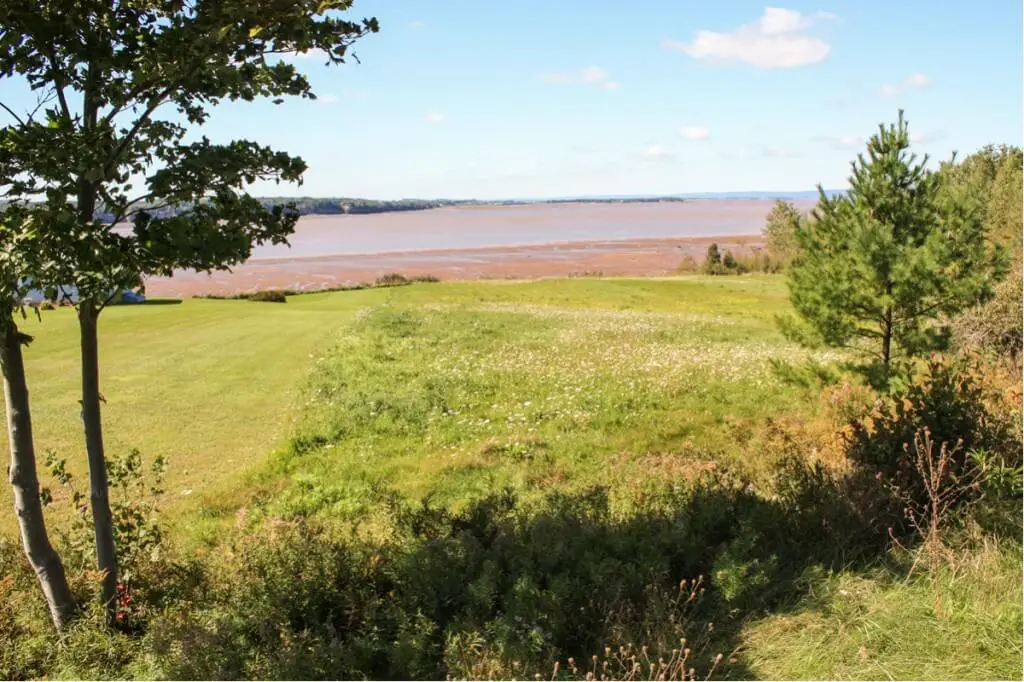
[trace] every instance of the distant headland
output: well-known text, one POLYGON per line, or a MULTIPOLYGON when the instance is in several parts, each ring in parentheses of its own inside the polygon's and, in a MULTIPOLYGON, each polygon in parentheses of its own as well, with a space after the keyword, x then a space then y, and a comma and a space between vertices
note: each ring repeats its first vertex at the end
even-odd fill
MULTIPOLYGON (((668 195, 591 195, 537 198, 477 199, 425 199, 409 198, 384 200, 344 197, 258 197, 264 205, 293 204, 300 215, 358 215, 426 210, 453 207, 525 205, 541 205, 575 203, 613 204, 682 202, 697 200, 756 200, 775 199, 799 201, 817 198, 818 190, 768 192, 754 191, 747 192, 691 193, 668 195)), ((161 206, 150 209, 151 214, 158 217, 175 215, 185 208, 161 206)), ((824 190, 827 195, 841 194, 844 190, 824 190)), ((97 217, 101 219, 113 218, 101 210, 97 217)))

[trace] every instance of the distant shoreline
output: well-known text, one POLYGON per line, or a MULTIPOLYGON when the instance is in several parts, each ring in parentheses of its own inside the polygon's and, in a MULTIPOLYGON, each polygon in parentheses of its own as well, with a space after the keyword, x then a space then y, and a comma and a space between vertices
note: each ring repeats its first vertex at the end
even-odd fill
POLYGON ((761 246, 762 234, 576 241, 532 245, 392 251, 378 253, 329 255, 294 258, 273 258, 252 260, 229 273, 180 273, 171 278, 156 278, 146 281, 148 295, 184 297, 210 294, 227 295, 262 289, 282 289, 308 291, 367 282, 388 273, 397 272, 406 276, 431 275, 443 280, 530 279, 587 275, 620 276, 661 276, 673 274, 686 256, 699 260, 712 242, 724 249, 742 250, 761 246))
MULTIPOLYGON (((702 202, 707 201, 769 201, 782 200, 798 202, 817 199, 817 191, 796 191, 792 192, 735 192, 680 194, 676 195, 588 196, 543 198, 499 199, 416 199, 376 200, 361 198, 333 197, 256 197, 265 207, 294 203, 300 216, 330 216, 363 215, 425 211, 446 208, 520 207, 592 204, 599 205, 702 202)), ((169 217, 182 212, 185 207, 153 207, 152 214, 157 217, 169 217)), ((97 212, 97 219, 112 220, 114 216, 101 210, 97 212)), ((825 190, 827 194, 836 194, 843 190, 825 190)))

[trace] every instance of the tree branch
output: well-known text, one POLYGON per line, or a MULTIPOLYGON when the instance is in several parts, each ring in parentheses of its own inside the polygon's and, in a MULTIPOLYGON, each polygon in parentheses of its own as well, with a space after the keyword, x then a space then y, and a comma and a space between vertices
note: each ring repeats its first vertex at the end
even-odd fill
POLYGON ((0 106, 11 116, 17 121, 20 126, 25 126, 25 121, 7 105, 0 101, 0 106))
POLYGON ((133 126, 123 138, 114 151, 112 155, 103 166, 103 175, 105 176, 112 165, 116 165, 119 158, 137 134, 143 125, 150 120, 153 113, 164 103, 176 84, 167 86, 160 95, 154 98, 144 112, 135 122, 133 126))
POLYGON ((65 82, 62 76, 57 75, 61 73, 58 69, 55 49, 53 45, 47 45, 48 49, 47 56, 54 74, 54 90, 60 104, 62 112, 66 120, 70 122, 72 119, 70 109, 64 92, 65 82))

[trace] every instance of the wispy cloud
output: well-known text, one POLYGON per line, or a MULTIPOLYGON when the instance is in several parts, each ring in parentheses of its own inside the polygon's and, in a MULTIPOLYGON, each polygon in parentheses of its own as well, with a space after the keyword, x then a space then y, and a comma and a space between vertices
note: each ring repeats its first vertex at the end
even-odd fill
POLYGON ((352 98, 355 99, 365 99, 369 97, 369 92, 362 90, 354 91, 347 94, 352 98))
POLYGON ((921 89, 931 86, 932 82, 928 76, 921 72, 917 72, 909 76, 899 85, 890 83, 884 84, 879 87, 879 94, 885 97, 892 97, 900 93, 902 89, 906 88, 913 89, 921 89))
POLYGON ((555 85, 576 84, 580 83, 599 87, 606 90, 616 90, 620 88, 620 84, 610 79, 610 74, 600 66, 590 66, 577 71, 555 71, 542 74, 541 79, 546 83, 555 85))
POLYGON ((758 147, 758 152, 763 158, 780 159, 787 159, 796 158, 800 155, 793 149, 785 147, 779 147, 762 145, 758 147))
POLYGON ((926 87, 931 84, 930 79, 923 73, 918 72, 908 77, 904 82, 907 87, 920 88, 926 87))
POLYGON ((316 102, 327 105, 338 103, 339 99, 336 95, 327 94, 325 95, 317 95, 316 102))
POLYGON ((710 136, 709 130, 705 127, 697 125, 692 125, 681 128, 680 133, 685 139, 697 141, 707 140, 710 136))
POLYGON ((838 149, 846 149, 860 147, 865 144, 865 139, 861 136, 845 134, 839 135, 819 135, 811 138, 812 142, 827 144, 832 147, 838 149))
POLYGON ((672 156, 668 151, 661 146, 656 144, 649 144, 641 152, 641 157, 648 160, 663 160, 671 158, 672 156))
POLYGON ((899 86, 892 84, 884 84, 879 87, 879 94, 885 97, 892 97, 899 93, 900 89, 899 86))
POLYGON ((909 139, 911 143, 920 144, 927 144, 942 139, 945 134, 941 131, 934 131, 930 132, 911 132, 909 135, 909 139))
POLYGON ((414 20, 409 22, 408 21, 408 26, 419 29, 427 26, 426 22, 419 20, 414 20))
POLYGON ((446 117, 444 114, 433 112, 426 114, 426 119, 428 123, 434 124, 438 124, 442 123, 446 121, 446 117))
POLYGON ((809 34, 808 30, 817 21, 834 18, 830 13, 818 13, 812 19, 798 11, 780 8, 767 7, 756 22, 743 25, 729 32, 720 32, 705 30, 698 31, 691 42, 663 41, 663 48, 681 51, 695 59, 718 63, 740 62, 762 69, 789 68, 818 63, 826 59, 831 49, 829 44, 809 34))

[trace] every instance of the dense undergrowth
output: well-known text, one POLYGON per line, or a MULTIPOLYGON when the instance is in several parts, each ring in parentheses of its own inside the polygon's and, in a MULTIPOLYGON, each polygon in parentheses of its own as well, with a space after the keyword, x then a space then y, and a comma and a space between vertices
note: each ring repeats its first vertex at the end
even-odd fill
MULTIPOLYGON (((286 447, 261 471, 241 505, 208 506, 204 534, 190 538, 161 537, 149 496, 136 490, 149 476, 136 458, 115 462, 125 494, 119 516, 126 561, 119 627, 107 630, 88 609, 59 641, 51 631, 38 590, 16 543, 0 539, 0 561, 12 568, 0 582, 0 677, 275 678, 596 678, 965 677, 1020 678, 1020 379, 974 357, 934 357, 920 367, 915 381, 897 395, 881 396, 848 378, 798 384, 772 367, 826 364, 840 358, 797 351, 742 308, 669 313, 513 303, 495 298, 404 307, 391 301, 368 309, 320 355, 309 381, 304 414, 286 447), (922 538, 907 502, 925 493, 905 445, 925 428, 941 440, 963 440, 956 473, 977 472, 942 522, 938 539, 922 538), (941 562, 928 562, 933 539, 942 546, 941 562)), ((70 529, 63 544, 82 604, 93 604, 97 582, 86 555, 67 548, 88 542, 86 525, 70 529)))

